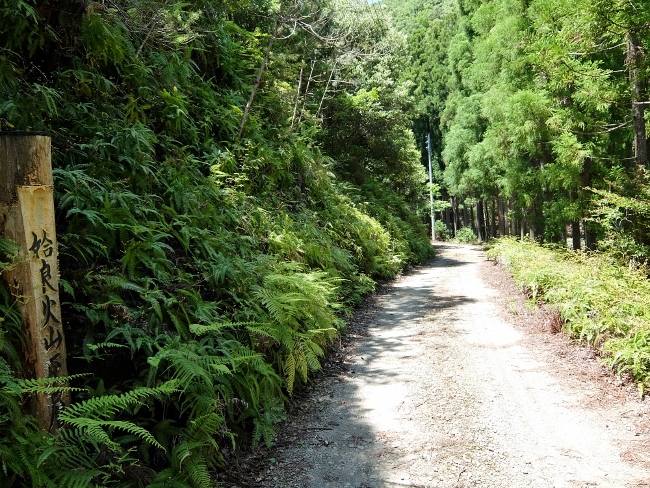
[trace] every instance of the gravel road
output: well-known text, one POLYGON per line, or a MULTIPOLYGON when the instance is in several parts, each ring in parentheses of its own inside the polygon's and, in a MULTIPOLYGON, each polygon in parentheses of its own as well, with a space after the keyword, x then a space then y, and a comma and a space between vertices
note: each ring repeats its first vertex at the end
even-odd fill
POLYGON ((650 487, 649 427, 650 401, 641 401, 633 386, 605 371, 591 350, 570 343, 562 334, 552 334, 554 315, 537 311, 526 305, 502 269, 485 261, 485 254, 476 246, 440 245, 437 258, 429 266, 416 269, 395 282, 377 300, 346 349, 343 368, 322 377, 300 403, 295 416, 283 428, 276 448, 268 453, 267 464, 251 481, 237 485, 269 488, 498 487, 650 487))

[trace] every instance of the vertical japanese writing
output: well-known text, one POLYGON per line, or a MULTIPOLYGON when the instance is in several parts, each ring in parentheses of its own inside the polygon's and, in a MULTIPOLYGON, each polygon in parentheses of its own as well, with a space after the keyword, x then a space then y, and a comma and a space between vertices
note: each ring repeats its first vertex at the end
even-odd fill
MULTIPOLYGON (((42 310, 40 327, 41 331, 41 338, 45 351, 45 359, 47 367, 47 377, 59 376, 62 365, 62 358, 60 350, 63 340, 63 335, 60 317, 60 307, 58 303, 58 291, 53 284, 54 280, 53 269, 56 265, 53 240, 49 238, 45 228, 38 234, 32 231, 32 244, 28 250, 34 262, 38 264, 38 272, 36 276, 40 278, 40 288, 41 294, 40 298, 42 310)), ((58 428, 58 413, 64 406, 62 392, 55 392, 50 395, 51 407, 50 422, 49 429, 58 428)))
POLYGON ((59 426, 58 417, 62 408, 69 403, 69 391, 65 388, 66 382, 60 380, 68 375, 66 361, 66 348, 61 303, 59 295, 59 279, 55 213, 53 196, 54 190, 51 160, 51 137, 40 134, 0 132, 0 235, 20 245, 22 260, 14 267, 4 270, 1 278, 12 284, 12 291, 20 304, 25 335, 25 345, 21 359, 25 375, 36 379, 59 378, 52 386, 62 385, 59 392, 54 392, 55 388, 36 394, 31 404, 41 427, 55 432, 59 426))

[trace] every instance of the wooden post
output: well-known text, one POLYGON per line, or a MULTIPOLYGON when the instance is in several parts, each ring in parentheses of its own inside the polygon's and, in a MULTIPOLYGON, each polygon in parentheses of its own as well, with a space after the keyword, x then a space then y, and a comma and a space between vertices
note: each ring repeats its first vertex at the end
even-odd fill
MULTIPOLYGON (((25 377, 36 378, 67 376, 66 349, 62 325, 59 290, 58 253, 54 218, 53 183, 51 161, 51 140, 49 136, 37 133, 13 132, 0 135, 0 234, 19 245, 21 249, 21 260, 19 265, 3 275, 21 307, 26 342, 23 357, 25 377)), ((36 415, 42 428, 54 432, 58 427, 58 414, 60 409, 69 402, 68 395, 58 392, 47 394, 39 394, 35 405, 36 415)))

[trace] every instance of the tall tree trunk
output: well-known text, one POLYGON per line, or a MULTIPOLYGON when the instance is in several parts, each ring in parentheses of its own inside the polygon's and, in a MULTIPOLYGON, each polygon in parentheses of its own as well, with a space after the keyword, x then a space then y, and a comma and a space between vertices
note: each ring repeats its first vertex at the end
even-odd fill
POLYGON ((478 227, 477 216, 475 216, 474 210, 474 206, 469 207, 469 222, 472 229, 476 231, 478 227))
POLYGON ((634 148, 636 164, 644 167, 648 167, 648 152, 646 135, 644 114, 645 110, 644 100, 645 90, 645 83, 640 74, 640 67, 644 55, 643 48, 639 43, 635 32, 629 31, 626 35, 626 63, 628 67, 629 78, 631 86, 632 110, 632 114, 634 134, 634 148))
POLYGON ((463 211, 462 215, 463 219, 463 227, 467 227, 468 225, 468 219, 467 206, 465 200, 463 200, 463 211))
POLYGON ((485 229, 485 225, 484 206, 483 202, 480 198, 476 203, 477 225, 477 234, 479 242, 486 240, 485 229))
MULTIPOLYGON (((482 200, 481 205, 482 209, 481 216, 481 220, 483 224, 483 238, 487 241, 489 238, 489 206, 487 200, 482 200)), ((480 221, 479 226, 480 228, 480 221)))
POLYGON ((589 223, 585 222, 585 248, 589 250, 595 250, 597 247, 597 243, 596 234, 593 229, 589 227, 589 223))
POLYGON ((544 231, 543 220, 543 215, 541 209, 543 208, 543 204, 541 201, 541 197, 539 197, 537 202, 532 205, 529 211, 529 216, 528 220, 529 228, 529 235, 531 240, 535 241, 537 238, 542 236, 544 231))
POLYGON ((514 195, 510 200, 509 207, 509 209, 512 213, 512 217, 510 220, 510 235, 515 236, 516 236, 517 230, 516 231, 517 220, 514 213, 515 207, 514 203, 515 201, 514 195))
POLYGON ((572 227, 572 245, 574 250, 580 250, 581 248, 580 222, 579 221, 575 221, 571 223, 572 227))
POLYGON ((496 202, 495 198, 492 198, 491 200, 490 233, 490 237, 492 238, 496 237, 496 202))
POLYGON ((529 229, 529 237, 531 241, 535 241, 536 239, 536 229, 534 225, 534 224, 531 223, 529 229))
POLYGON ((503 197, 499 196, 498 199, 498 207, 499 215, 498 224, 499 236, 506 236, 506 216, 505 207, 503 197))

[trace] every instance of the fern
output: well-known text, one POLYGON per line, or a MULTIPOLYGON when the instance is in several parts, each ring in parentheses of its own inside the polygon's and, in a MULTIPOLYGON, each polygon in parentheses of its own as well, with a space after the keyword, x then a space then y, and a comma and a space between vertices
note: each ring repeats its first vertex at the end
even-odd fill
POLYGON ((292 393, 297 375, 303 381, 307 381, 308 371, 320 368, 318 357, 324 353, 319 344, 323 345, 333 338, 340 323, 334 312, 335 307, 330 301, 336 293, 338 280, 334 280, 323 273, 308 273, 296 272, 301 268, 289 264, 285 266, 295 272, 290 275, 276 274, 268 274, 264 279, 264 288, 257 288, 255 292, 272 318, 270 328, 257 329, 257 331, 271 335, 283 348, 283 355, 280 360, 285 377, 287 390, 292 393))
POLYGON ((16 244, 8 239, 0 238, 0 272, 8 271, 12 268, 14 264, 18 262, 20 258, 20 247, 16 244))
MULTIPOLYGON (((391 276, 411 258, 413 245, 427 243, 390 214, 407 206, 398 198, 383 214, 368 196, 381 193, 346 185, 332 175, 340 163, 329 158, 320 147, 320 124, 304 110, 309 123, 293 128, 286 126, 285 103, 276 88, 294 80, 291 65, 274 73, 259 93, 242 138, 235 141, 251 78, 258 69, 261 53, 257 31, 267 31, 268 3, 226 1, 216 10, 201 2, 125 2, 116 10, 100 3, 63 2, 53 17, 22 0, 13 0, 0 8, 0 25, 6 26, 0 61, 0 129, 50 130, 52 139, 63 313, 71 327, 65 338, 71 360, 72 375, 69 390, 73 401, 60 415, 66 426, 53 436, 42 436, 20 409, 23 391, 60 391, 62 383, 19 382, 20 312, 6 286, 0 286, 0 409, 0 438, 9 439, 0 448, 9 478, 37 486, 205 486, 208 472, 220 463, 219 446, 252 432, 254 442, 272 442, 274 425, 282 419, 285 398, 316 369, 326 348, 342 327, 341 313, 374 287, 373 278, 391 276), (32 58, 50 60, 38 70, 25 69, 32 58), (20 437, 21 449, 13 453, 11 445, 20 437)), ((13 265, 10 244, 0 239, 0 268, 13 265)), ((293 40, 282 47, 292 60, 293 40)))
POLYGON ((215 332, 219 333, 224 331, 228 329, 234 329, 244 327, 249 330, 251 330, 257 326, 260 325, 255 322, 222 322, 222 323, 206 325, 198 324, 191 324, 189 328, 191 332, 199 336, 207 334, 211 332, 215 332))
POLYGON ((97 477, 104 473, 100 470, 84 470, 63 472, 57 479, 57 486, 64 486, 72 488, 84 488, 96 486, 94 482, 97 477))
POLYGON ((149 431, 129 421, 111 420, 120 412, 125 411, 149 398, 159 398, 170 395, 177 391, 176 382, 170 381, 156 388, 138 388, 121 395, 107 395, 89 399, 66 407, 59 415, 59 419, 64 425, 62 436, 66 436, 68 432, 73 432, 76 439, 96 446, 105 445, 114 451, 120 448, 119 444, 112 439, 111 432, 116 429, 124 431, 159 449, 165 449, 149 431))
POLYGON ((74 422, 74 418, 80 418, 86 416, 89 418, 97 419, 113 417, 118 411, 126 409, 133 405, 139 404, 144 400, 151 397, 156 398, 170 395, 179 390, 176 381, 171 380, 155 388, 140 387, 120 395, 110 395, 94 398, 76 403, 65 408, 59 417, 62 422, 74 422))

